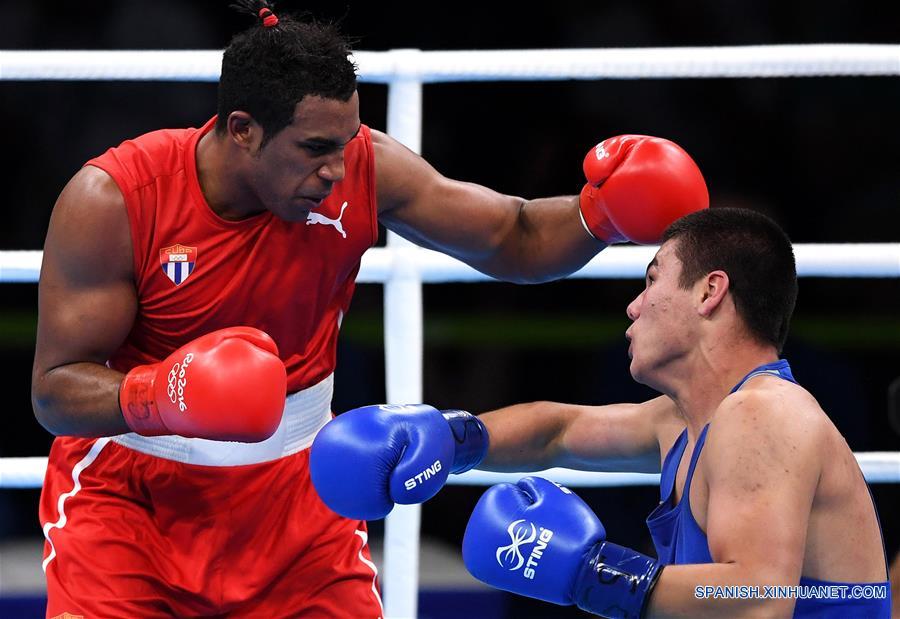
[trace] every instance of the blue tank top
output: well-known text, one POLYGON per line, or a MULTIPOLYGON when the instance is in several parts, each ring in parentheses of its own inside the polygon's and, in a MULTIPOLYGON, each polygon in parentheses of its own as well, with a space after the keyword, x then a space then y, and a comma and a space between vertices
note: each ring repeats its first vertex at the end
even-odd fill
MULTIPOLYGON (((687 444, 687 429, 683 431, 665 457, 660 478, 661 502, 646 519, 660 561, 663 565, 713 563, 706 534, 695 521, 690 508, 690 493, 692 477, 707 435, 709 423, 701 431, 691 456, 681 499, 676 504, 674 497, 676 474, 687 444)), ((848 617, 867 617, 891 619, 890 583, 886 582, 874 583, 844 583, 818 580, 801 577, 798 589, 790 594, 797 598, 794 613, 795 618, 842 619, 848 617), (854 591, 860 591, 857 587, 873 589, 861 591, 865 596, 873 591, 885 593, 884 599, 864 598, 855 600, 854 591)), ((770 374, 797 384, 786 359, 757 367, 745 376, 730 392, 734 393, 751 378, 761 374, 770 374)))

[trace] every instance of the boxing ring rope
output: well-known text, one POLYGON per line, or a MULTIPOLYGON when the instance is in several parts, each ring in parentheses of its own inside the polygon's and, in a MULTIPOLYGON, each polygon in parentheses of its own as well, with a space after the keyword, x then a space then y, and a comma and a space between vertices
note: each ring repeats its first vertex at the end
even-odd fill
MULTIPOLYGON (((900 278, 900 243, 830 243, 804 244, 793 245, 799 277, 868 278, 900 278)), ((403 277, 403 269, 412 269, 414 273, 405 273, 424 283, 487 282, 494 279, 447 255, 410 244, 402 247, 370 248, 362 258, 362 263, 357 279, 358 283, 384 283, 403 277)), ((570 275, 568 279, 618 279, 643 278, 648 264, 657 250, 657 246, 629 246, 612 246, 596 256, 580 270, 570 275)), ((38 281, 42 251, 0 251, 0 283, 34 283, 38 281)))
MULTIPOLYGON (((662 78, 723 78, 900 75, 900 45, 821 44, 764 46, 428 52, 402 49, 383 52, 355 52, 362 82, 388 84, 388 133, 415 151, 421 153, 422 86, 428 82, 515 81, 662 78)), ((446 256, 415 247, 394 234, 388 234, 388 247, 372 249, 364 256, 358 282, 384 284, 386 378, 387 398, 390 403, 422 402, 422 283, 483 281, 490 279, 446 256)), ((0 80, 63 80, 218 81, 222 51, 0 51, 0 80)), ((398 506, 386 520, 383 581, 386 617, 415 617, 417 603, 420 506, 398 506)), ((900 277, 900 243, 795 245, 800 276, 843 277, 900 277)), ((646 247, 614 247, 603 252, 573 277, 588 278, 641 278, 654 249, 646 247)), ((0 487, 40 487, 47 458, 0 458, 0 487)), ((659 476, 592 473, 555 469, 546 474, 557 481, 573 486, 656 484, 659 476)), ((0 282, 37 282, 41 252, 0 252, 0 282)), ((868 481, 900 483, 900 453, 856 453, 868 481)), ((452 479, 451 483, 486 484, 518 479, 522 474, 498 474, 473 471, 452 479)))
MULTIPOLYGON (((393 84, 400 80, 412 80, 421 83, 480 81, 652 78, 725 78, 872 75, 900 75, 900 46, 889 44, 811 44, 807 45, 541 50, 451 51, 392 50, 385 52, 356 51, 353 56, 359 66, 360 81, 393 84)), ((218 81, 222 51, 204 50, 164 51, 8 51, 0 51, 0 80, 67 80, 218 81)))
MULTIPOLYGON (((463 474, 450 477, 447 485, 479 486, 488 486, 504 482, 515 482, 527 474, 537 474, 571 487, 609 487, 659 485, 659 474, 631 473, 611 473, 584 471, 561 468, 553 468, 529 473, 503 473, 473 470, 463 474)), ((11 457, 0 459, 0 488, 40 488, 47 465, 47 457, 11 457)), ((900 479, 900 452, 858 452, 854 454, 868 483, 897 483, 900 479)))

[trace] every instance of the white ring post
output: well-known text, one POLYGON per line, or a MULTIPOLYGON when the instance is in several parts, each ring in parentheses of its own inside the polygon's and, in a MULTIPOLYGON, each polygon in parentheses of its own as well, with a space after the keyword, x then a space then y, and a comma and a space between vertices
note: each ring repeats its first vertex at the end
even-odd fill
MULTIPOLYGON (((393 267, 384 286, 386 378, 387 403, 396 404, 419 403, 423 400, 422 387, 423 327, 422 282, 415 258, 417 249, 408 241, 389 231, 387 244, 393 251, 393 267)), ((383 587, 386 617, 393 619, 411 619, 417 616, 419 542, 421 509, 419 505, 397 505, 385 521, 383 587)), ((417 75, 402 75, 388 85, 387 132, 416 153, 421 153, 422 83, 417 75)), ((417 65, 418 50, 395 50, 397 68, 411 68, 417 65)))

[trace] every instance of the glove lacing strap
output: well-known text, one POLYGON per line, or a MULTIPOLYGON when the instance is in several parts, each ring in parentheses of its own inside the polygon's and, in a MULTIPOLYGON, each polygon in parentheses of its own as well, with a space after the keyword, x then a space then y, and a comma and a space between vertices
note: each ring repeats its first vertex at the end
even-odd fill
POLYGON ((449 425, 455 441, 455 452, 453 464, 450 473, 457 474, 465 472, 475 467, 484 459, 489 447, 489 438, 487 428, 479 418, 465 411, 457 410, 445 410, 441 413, 449 425))
POLYGON ((156 367, 152 365, 142 365, 134 368, 126 374, 119 386, 119 403, 121 412, 126 423, 132 431, 145 436, 156 436, 172 434, 160 416, 155 393, 156 367))
POLYGON ((657 560, 627 548, 605 541, 595 545, 587 555, 590 559, 584 562, 576 579, 573 597, 577 606, 583 610, 605 617, 620 619, 641 619, 645 614, 652 590, 657 582, 663 567, 657 560))

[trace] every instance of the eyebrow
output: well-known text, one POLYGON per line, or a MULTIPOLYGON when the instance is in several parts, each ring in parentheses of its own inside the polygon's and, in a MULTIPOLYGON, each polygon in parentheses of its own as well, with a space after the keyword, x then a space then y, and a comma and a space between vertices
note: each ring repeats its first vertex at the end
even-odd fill
POLYGON ((650 268, 655 266, 658 267, 659 265, 656 255, 652 260, 648 265, 645 271, 645 278, 647 277, 650 268))
POLYGON ((350 139, 343 143, 327 138, 314 136, 301 140, 302 143, 313 143, 325 146, 338 147, 344 147, 357 137, 361 130, 361 124, 356 130, 350 139))

